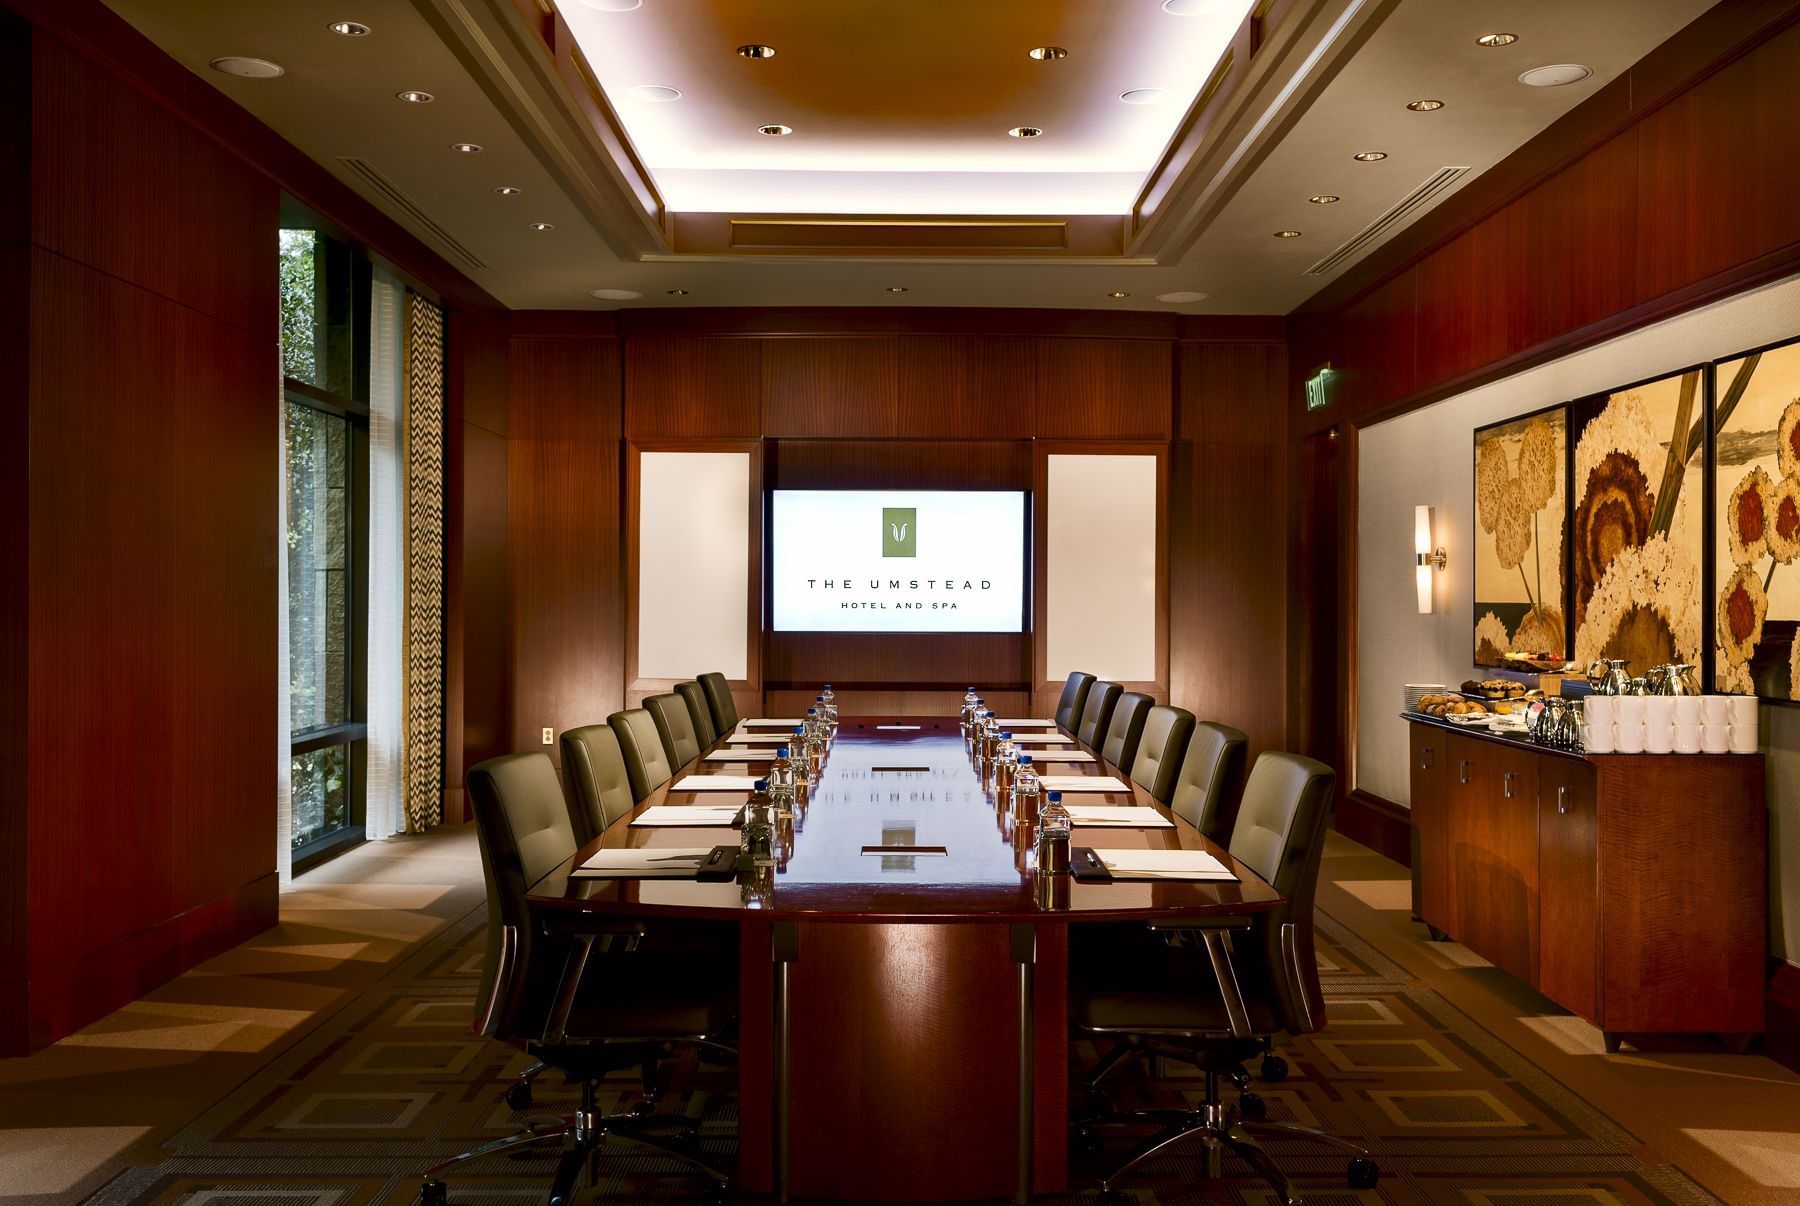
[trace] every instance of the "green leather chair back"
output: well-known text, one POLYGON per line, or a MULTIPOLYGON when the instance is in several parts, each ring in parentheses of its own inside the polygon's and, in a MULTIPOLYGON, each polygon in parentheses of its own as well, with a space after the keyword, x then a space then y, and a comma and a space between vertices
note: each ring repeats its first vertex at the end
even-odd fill
POLYGON ((1282 973, 1273 977, 1285 1029, 1296 1034, 1321 1028, 1325 1017, 1313 941, 1314 900, 1326 827, 1335 796, 1335 774, 1328 766, 1303 756, 1267 751, 1258 758, 1248 778, 1228 846, 1231 854, 1271 884, 1284 900, 1275 910, 1257 916, 1253 937, 1260 947, 1257 956, 1282 973))
POLYGON ((1149 696, 1139 692, 1122 692, 1112 710, 1111 717, 1099 747, 1100 756, 1109 764, 1127 775, 1134 762, 1147 715, 1155 701, 1149 696))
POLYGON ((569 796, 571 821, 578 845, 585 845, 613 823, 630 813, 635 803, 629 778, 617 735, 608 724, 599 724, 565 730, 560 739, 564 782, 569 796))
POLYGON ((488 941, 477 1027, 482 1034, 500 1038, 523 1025, 514 1015, 521 1002, 533 930, 525 899, 530 887, 577 851, 575 835, 553 764, 547 755, 536 751, 487 760, 470 769, 465 782, 475 819, 487 890, 488 941))
POLYGON ((1083 712, 1088 691, 1095 678, 1092 674, 1076 671, 1068 675, 1053 717, 1059 726, 1065 730, 1073 732, 1078 724, 1083 712))
POLYGON ((1078 741, 1091 748, 1098 747, 1108 727, 1111 717, 1122 691, 1119 685, 1102 680, 1090 684, 1074 733, 1078 741))
POLYGON ((1194 722, 1194 716, 1184 709, 1158 704, 1147 711, 1138 748, 1130 770, 1130 778, 1160 802, 1166 804, 1171 800, 1175 780, 1194 722))
POLYGON ((1248 738, 1241 731, 1213 722, 1197 722, 1193 728, 1169 804, 1172 811, 1215 840, 1223 840, 1219 830, 1242 774, 1248 738))
POLYGON ((673 769, 654 720, 647 710, 640 708, 625 710, 612 714, 607 721, 617 737, 626 768, 634 802, 640 802, 653 791, 672 778, 673 769))
POLYGON ((713 672, 698 676, 697 680, 705 695, 716 733, 722 735, 736 728, 739 719, 727 678, 721 673, 713 672))
POLYGON ((689 681, 676 684, 674 689, 686 705, 698 743, 703 748, 711 746, 719 736, 712 719, 710 708, 706 701, 704 692, 697 682, 689 681))
POLYGON ((672 767, 677 768, 684 766, 698 757, 699 743, 685 701, 677 694, 669 693, 647 697, 644 701, 644 707, 651 715, 672 767))

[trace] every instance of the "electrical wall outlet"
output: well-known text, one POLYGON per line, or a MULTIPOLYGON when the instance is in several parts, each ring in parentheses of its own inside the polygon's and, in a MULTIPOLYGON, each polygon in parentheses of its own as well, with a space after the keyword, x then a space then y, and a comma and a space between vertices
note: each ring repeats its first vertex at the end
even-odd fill
POLYGON ((552 727, 547 726, 541 729, 542 737, 542 744, 547 746, 554 744, 554 731, 552 727))

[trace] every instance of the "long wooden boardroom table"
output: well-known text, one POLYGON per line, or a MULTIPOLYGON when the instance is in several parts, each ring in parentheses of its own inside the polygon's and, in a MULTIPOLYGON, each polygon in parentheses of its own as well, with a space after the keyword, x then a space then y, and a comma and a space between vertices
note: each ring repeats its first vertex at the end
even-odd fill
MULTIPOLYGON (((624 818, 532 888, 531 903, 566 928, 585 914, 725 920, 738 925, 740 992, 738 1185, 782 1200, 887 1201, 1016 1200, 1066 1188, 1069 1111, 1068 949, 1071 923, 1174 921, 1199 926, 1227 1007, 1239 1001, 1223 935, 1280 902, 1274 889, 1177 816, 1171 829, 1076 827, 1077 846, 1209 850, 1238 876, 1238 882, 1154 881, 1083 882, 1035 875, 1033 847, 971 762, 954 718, 846 719, 803 813, 779 831, 777 867, 759 880, 599 879, 572 876, 569 871, 603 847, 703 847, 737 842, 733 829, 632 827, 624 818), (937 847, 943 854, 864 848, 937 847)), ((741 802, 742 795, 682 788, 694 774, 763 774, 770 763, 711 761, 705 753, 746 748, 732 739, 783 731, 751 720, 723 738, 640 805, 741 802)), ((1134 784, 1131 793, 1070 792, 1067 803, 1138 804, 1169 813, 1134 784)), ((1047 775, 1119 774, 1096 760, 1042 767, 1047 775)))

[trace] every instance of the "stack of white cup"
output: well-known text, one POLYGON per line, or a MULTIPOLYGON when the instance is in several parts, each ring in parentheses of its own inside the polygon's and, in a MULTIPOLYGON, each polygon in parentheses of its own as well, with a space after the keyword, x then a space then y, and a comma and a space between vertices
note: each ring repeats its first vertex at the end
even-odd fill
POLYGON ((1755 754, 1759 747, 1757 699, 1751 696, 1589 696, 1583 701, 1583 740, 1587 753, 1720 754, 1755 754))

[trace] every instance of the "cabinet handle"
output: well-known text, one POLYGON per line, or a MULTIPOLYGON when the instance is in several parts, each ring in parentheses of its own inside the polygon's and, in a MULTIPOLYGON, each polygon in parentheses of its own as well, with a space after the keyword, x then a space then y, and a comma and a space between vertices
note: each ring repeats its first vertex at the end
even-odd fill
POLYGON ((1557 806, 1559 813, 1566 814, 1570 811, 1567 801, 1568 788, 1560 785, 1557 789, 1557 806))
POLYGON ((1461 784, 1465 785, 1470 782, 1469 775, 1469 769, 1472 764, 1471 760, 1465 759, 1460 761, 1459 766, 1459 780, 1461 784))
POLYGON ((1430 770, 1434 764, 1434 747, 1423 747, 1421 752, 1420 765, 1421 770, 1430 770))
POLYGON ((1506 772, 1503 777, 1503 788, 1505 798, 1509 799, 1514 798, 1515 794, 1514 787, 1516 776, 1516 772, 1506 772))

